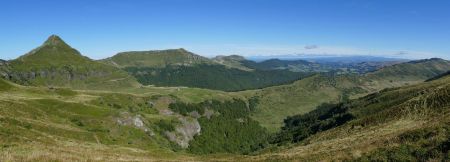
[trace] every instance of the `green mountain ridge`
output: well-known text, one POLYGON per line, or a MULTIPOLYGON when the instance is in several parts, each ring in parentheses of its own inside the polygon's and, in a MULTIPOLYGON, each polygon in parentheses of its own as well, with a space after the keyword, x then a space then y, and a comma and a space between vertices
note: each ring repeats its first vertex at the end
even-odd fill
POLYGON ((122 68, 127 67, 146 67, 163 68, 167 66, 191 66, 197 64, 215 64, 214 62, 205 57, 197 55, 186 50, 182 48, 178 49, 161 50, 149 51, 135 51, 125 52, 119 53, 109 58, 104 59, 99 61, 107 64, 122 68))

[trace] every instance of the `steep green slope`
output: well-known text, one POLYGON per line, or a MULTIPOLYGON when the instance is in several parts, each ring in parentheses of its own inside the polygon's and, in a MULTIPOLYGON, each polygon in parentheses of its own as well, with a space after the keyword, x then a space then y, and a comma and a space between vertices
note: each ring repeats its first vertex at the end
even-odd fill
POLYGON ((122 68, 127 67, 145 67, 162 68, 168 66, 191 66, 197 64, 216 64, 207 58, 200 56, 185 50, 186 49, 179 49, 160 50, 154 51, 138 51, 124 52, 117 54, 112 57, 105 59, 99 61, 101 62, 122 68))
POLYGON ((395 79, 399 77, 404 80, 424 80, 438 75, 448 71, 450 65, 450 61, 445 60, 437 58, 428 59, 408 62, 406 63, 398 64, 386 67, 366 75, 371 78, 379 79, 383 79, 387 80, 392 78, 395 79))
POLYGON ((342 101, 348 98, 352 95, 368 92, 357 85, 361 84, 358 81, 357 76, 334 76, 316 75, 295 82, 292 84, 266 88, 255 91, 240 92, 252 96, 256 96, 259 100, 255 111, 252 115, 253 118, 258 121, 272 132, 277 131, 280 127, 284 118, 293 114, 300 114, 308 112, 314 109, 322 103, 329 102, 337 102, 342 101))
POLYGON ((125 72, 117 68, 99 63, 81 55, 76 49, 74 49, 65 43, 62 39, 55 35, 51 35, 43 45, 20 57, 9 62, 10 71, 6 77, 18 83, 27 85, 50 86, 61 86, 85 89, 106 89, 137 86, 138 84, 134 79, 125 72))
POLYGON ((374 72, 363 75, 317 75, 297 81, 292 84, 266 88, 261 90, 240 92, 249 96, 256 96, 260 99, 253 117, 271 131, 276 131, 281 125, 284 118, 293 114, 300 114, 308 112, 314 109, 322 103, 343 101, 349 98, 359 97, 372 92, 378 91, 385 88, 402 86, 422 82, 431 76, 446 72, 450 69, 450 65, 449 61, 438 59, 432 59, 420 61, 409 62, 387 67, 374 72), (410 68, 415 70, 409 70, 410 68))
POLYGON ((273 141, 278 144, 284 142, 302 142, 293 147, 283 149, 277 153, 269 153, 265 157, 271 159, 284 160, 293 159, 311 161, 345 160, 366 161, 445 161, 450 158, 448 146, 450 137, 450 77, 446 76, 436 80, 415 85, 388 89, 351 101, 336 105, 323 106, 306 114, 293 116, 286 119, 284 127, 273 141))
POLYGON ((0 91, 7 91, 12 89, 13 88, 15 87, 10 83, 2 79, 0 79, 0 91))

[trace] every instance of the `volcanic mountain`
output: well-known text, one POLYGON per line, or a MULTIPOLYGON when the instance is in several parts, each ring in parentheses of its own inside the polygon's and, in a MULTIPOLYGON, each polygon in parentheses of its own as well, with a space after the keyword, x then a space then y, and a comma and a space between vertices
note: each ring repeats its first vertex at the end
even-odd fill
POLYGON ((84 56, 78 51, 67 44, 58 36, 52 35, 39 47, 20 57, 9 62, 9 70, 7 78, 17 83, 27 85, 50 86, 59 86, 86 89, 107 89, 119 86, 134 86, 138 84, 136 81, 125 72, 115 67, 103 64, 84 56))

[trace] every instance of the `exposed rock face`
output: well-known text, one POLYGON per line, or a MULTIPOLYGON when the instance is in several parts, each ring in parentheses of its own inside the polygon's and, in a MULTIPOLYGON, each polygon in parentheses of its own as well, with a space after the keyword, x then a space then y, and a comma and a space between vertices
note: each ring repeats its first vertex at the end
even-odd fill
POLYGON ((183 148, 188 148, 189 146, 189 142, 193 139, 195 135, 200 134, 201 130, 201 127, 199 123, 196 119, 192 119, 183 117, 180 117, 179 120, 181 121, 181 125, 177 126, 174 132, 165 132, 166 135, 169 140, 176 143, 183 148))
POLYGON ((209 109, 205 109, 203 116, 204 116, 208 119, 210 119, 212 115, 216 114, 215 113, 214 111, 209 109))
POLYGON ((10 68, 9 65, 8 61, 2 60, 0 58, 0 77, 5 79, 9 79, 10 68))
POLYGON ((123 112, 122 114, 121 112, 121 117, 117 119, 116 118, 116 122, 120 125, 132 126, 142 130, 148 134, 148 135, 153 136, 155 135, 153 131, 150 128, 146 127, 143 121, 141 116, 139 115, 132 116, 127 112, 123 112))

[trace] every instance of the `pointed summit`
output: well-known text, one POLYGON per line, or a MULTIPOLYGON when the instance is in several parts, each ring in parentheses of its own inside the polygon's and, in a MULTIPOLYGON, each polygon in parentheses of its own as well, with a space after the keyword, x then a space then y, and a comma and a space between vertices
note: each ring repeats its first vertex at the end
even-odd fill
POLYGON ((44 45, 59 46, 63 45, 64 46, 70 46, 64 42, 59 36, 55 35, 51 35, 44 43, 44 45))
POLYGON ((15 80, 22 81, 25 83, 33 85, 45 85, 64 86, 80 88, 93 88, 106 87, 110 86, 115 87, 124 84, 129 86, 138 85, 136 81, 129 77, 126 72, 111 66, 100 63, 82 55, 81 53, 67 44, 57 35, 51 35, 42 45, 23 55, 16 59, 10 61, 10 66, 15 80))
POLYGON ((59 36, 55 35, 51 35, 43 44, 15 60, 31 65, 32 64, 45 65, 43 64, 52 65, 62 65, 60 64, 69 65, 74 65, 76 64, 90 62, 90 59, 81 55, 80 52, 70 46, 63 41, 59 36))

